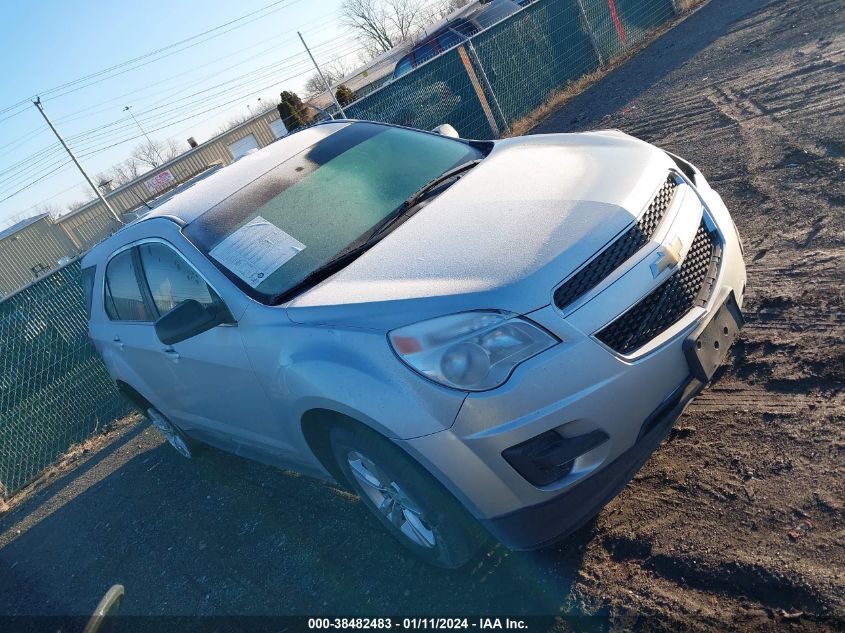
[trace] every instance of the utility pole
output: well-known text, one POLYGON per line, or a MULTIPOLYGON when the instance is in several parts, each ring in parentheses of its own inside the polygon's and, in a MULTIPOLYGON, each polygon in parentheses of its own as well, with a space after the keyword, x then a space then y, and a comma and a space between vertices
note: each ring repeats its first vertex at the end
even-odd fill
POLYGON ((100 200, 118 223, 123 224, 122 220, 114 210, 98 188, 95 185, 64 140, 56 129, 44 110, 40 97, 37 97, 33 102, 56 137, 64 148, 87 182, 100 200))
POLYGON ((131 110, 131 106, 125 106, 124 111, 128 112, 130 116, 139 128, 139 129, 148 142, 149 146, 156 154, 161 162, 161 164, 165 162, 162 157, 158 149, 151 140, 139 122, 134 116, 131 110))
POLYGON ((338 101, 335 94, 333 93, 329 84, 322 72, 309 48, 300 32, 296 31, 304 47, 316 69, 324 84, 326 89, 329 93, 343 118, 347 118, 342 106, 338 101))

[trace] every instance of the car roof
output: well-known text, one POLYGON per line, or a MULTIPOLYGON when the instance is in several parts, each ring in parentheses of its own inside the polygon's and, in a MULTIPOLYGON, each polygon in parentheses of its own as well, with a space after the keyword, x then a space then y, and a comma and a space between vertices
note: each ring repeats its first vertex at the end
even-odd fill
POLYGON ((286 136, 261 149, 246 156, 188 187, 140 218, 137 222, 143 222, 154 218, 165 217, 183 225, 188 224, 219 203, 261 176, 317 142, 331 135, 350 124, 350 121, 331 121, 314 125, 286 136))

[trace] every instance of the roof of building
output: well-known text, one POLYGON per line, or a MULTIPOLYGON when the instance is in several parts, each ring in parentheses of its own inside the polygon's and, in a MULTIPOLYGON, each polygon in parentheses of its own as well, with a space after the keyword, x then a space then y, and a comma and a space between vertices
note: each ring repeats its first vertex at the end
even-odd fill
POLYGON ((0 240, 10 236, 15 233, 47 216, 47 213, 42 213, 22 220, 5 229, 0 232, 0 240))

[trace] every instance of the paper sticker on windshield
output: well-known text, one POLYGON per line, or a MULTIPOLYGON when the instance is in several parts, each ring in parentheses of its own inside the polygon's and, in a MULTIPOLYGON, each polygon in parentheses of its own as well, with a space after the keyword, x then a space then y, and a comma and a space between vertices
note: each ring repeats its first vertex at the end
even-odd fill
POLYGON ((304 249, 305 245, 262 217, 258 216, 234 232, 208 252, 215 259, 253 288, 257 288, 266 278, 304 249))

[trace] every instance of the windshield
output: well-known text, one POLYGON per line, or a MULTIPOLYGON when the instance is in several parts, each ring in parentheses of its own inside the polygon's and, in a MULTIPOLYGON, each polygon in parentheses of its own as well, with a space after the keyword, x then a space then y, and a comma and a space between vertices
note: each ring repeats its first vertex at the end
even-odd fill
POLYGON ((354 123, 319 141, 306 150, 284 162, 197 218, 184 229, 184 234, 219 268, 247 294, 265 303, 293 288, 312 272, 361 242, 371 230, 425 185, 445 172, 464 163, 482 158, 484 153, 469 143, 433 134, 369 123, 354 123))

